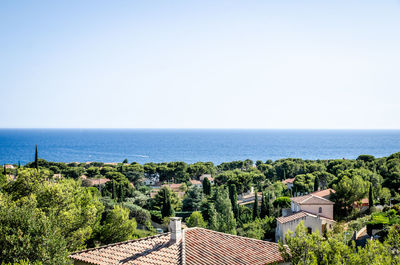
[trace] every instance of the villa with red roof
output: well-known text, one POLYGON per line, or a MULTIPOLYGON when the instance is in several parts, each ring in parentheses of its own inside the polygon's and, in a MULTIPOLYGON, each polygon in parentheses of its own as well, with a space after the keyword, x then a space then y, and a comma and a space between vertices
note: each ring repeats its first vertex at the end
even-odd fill
POLYGON ((69 256, 74 261, 74 265, 105 265, 118 264, 165 265, 170 264, 181 265, 200 265, 247 264, 251 265, 282 264, 291 264, 284 262, 280 254, 278 244, 270 242, 222 233, 202 228, 193 228, 181 229, 181 219, 177 217, 172 217, 170 223, 169 228, 170 232, 149 237, 107 245, 74 253, 69 256))
POLYGON ((335 222, 333 218, 333 207, 334 203, 328 199, 324 198, 332 193, 331 189, 330 190, 319 191, 307 195, 291 198, 291 208, 287 211, 282 211, 288 214, 281 217, 277 218, 277 226, 275 235, 276 241, 282 240, 285 242, 284 236, 289 230, 294 232, 298 224, 303 221, 309 232, 320 231, 318 232, 323 233, 328 229, 332 229, 332 227, 335 222))

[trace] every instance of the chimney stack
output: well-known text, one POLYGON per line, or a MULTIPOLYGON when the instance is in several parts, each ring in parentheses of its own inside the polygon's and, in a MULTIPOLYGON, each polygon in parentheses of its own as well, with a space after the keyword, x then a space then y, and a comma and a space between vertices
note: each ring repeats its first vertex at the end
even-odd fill
POLYGON ((179 217, 170 217, 169 230, 171 233, 171 242, 175 243, 180 240, 182 235, 181 222, 181 218, 179 217))

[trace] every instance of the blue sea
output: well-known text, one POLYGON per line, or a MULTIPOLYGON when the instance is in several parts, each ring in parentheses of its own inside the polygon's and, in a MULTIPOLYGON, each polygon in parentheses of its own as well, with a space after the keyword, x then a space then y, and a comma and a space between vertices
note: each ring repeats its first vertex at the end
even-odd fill
POLYGON ((203 129, 199 130, 183 129, 0 129, 0 164, 7 163, 16 163, 20 161, 24 164, 34 159, 35 144, 38 144, 39 157, 47 160, 61 162, 86 162, 91 161, 114 162, 121 162, 126 158, 131 162, 135 161, 141 163, 153 162, 182 161, 193 163, 199 161, 211 161, 217 164, 223 162, 248 159, 265 161, 269 159, 275 160, 283 158, 322 159, 347 158, 352 160, 361 154, 370 154, 380 158, 400 151, 400 130, 225 130, 203 129))

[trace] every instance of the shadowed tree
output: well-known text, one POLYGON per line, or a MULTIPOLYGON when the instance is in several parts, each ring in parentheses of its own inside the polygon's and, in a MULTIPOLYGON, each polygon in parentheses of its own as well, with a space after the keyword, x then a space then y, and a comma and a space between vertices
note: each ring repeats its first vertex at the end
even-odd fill
POLYGON ((372 184, 370 184, 369 191, 369 209, 374 206, 373 195, 372 184))
POLYGON ((34 164, 36 169, 38 170, 38 165, 39 167, 38 162, 38 149, 36 144, 35 153, 35 159, 34 164))
POLYGON ((235 184, 231 184, 229 187, 229 195, 231 202, 232 206, 232 210, 234 214, 235 218, 238 218, 239 212, 239 207, 237 202, 238 198, 236 189, 236 185, 235 184))
POLYGON ((208 196, 209 195, 211 194, 211 184, 208 178, 206 176, 203 181, 203 193, 208 196))
POLYGON ((258 204, 258 194, 257 190, 254 191, 255 195, 255 201, 253 207, 253 220, 255 220, 260 217, 259 213, 258 204))

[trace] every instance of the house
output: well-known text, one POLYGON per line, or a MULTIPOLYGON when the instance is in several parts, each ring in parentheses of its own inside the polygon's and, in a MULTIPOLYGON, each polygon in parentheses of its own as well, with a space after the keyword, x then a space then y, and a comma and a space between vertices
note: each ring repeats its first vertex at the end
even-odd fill
POLYGON ((202 264, 206 265, 237 264, 250 264, 254 265, 269 264, 289 264, 284 262, 280 254, 278 244, 270 242, 237 236, 214 231, 202 228, 181 228, 181 218, 177 217, 171 217, 169 228, 170 232, 144 238, 117 243, 77 252, 71 254, 70 258, 74 261, 74 265, 98 265, 125 264, 130 265, 134 264, 149 265, 173 264, 178 265, 191 265, 202 264))
POLYGON ((327 199, 311 194, 291 198, 291 209, 286 210, 287 215, 277 218, 277 226, 275 235, 276 241, 283 240, 285 243, 284 237, 287 231, 294 231, 299 223, 303 221, 309 232, 319 231, 320 233, 324 233, 327 229, 331 229, 335 222, 333 219, 333 202, 327 199))
POLYGON ((212 185, 213 183, 214 185, 214 177, 213 179, 211 174, 204 174, 200 176, 199 180, 202 182, 203 182, 205 178, 209 178, 208 179, 212 185))
POLYGON ((324 198, 329 200, 331 195, 331 194, 335 193, 335 190, 331 189, 331 188, 323 190, 322 190, 311 193, 312 194, 316 196, 324 198))
POLYGON ((284 180, 283 179, 282 183, 287 185, 287 189, 291 190, 292 189, 294 184, 295 178, 289 178, 284 180))
POLYGON ((198 180, 190 180, 190 182, 193 186, 202 187, 202 182, 198 180))
POLYGON ((14 169, 15 167, 13 165, 9 164, 5 164, 4 167, 7 169, 14 169))
POLYGON ((148 178, 144 178, 143 183, 143 184, 147 186, 151 186, 155 185, 156 181, 156 180, 148 178))
POLYGON ((102 186, 106 184, 106 183, 110 181, 110 179, 104 178, 88 178, 84 180, 87 184, 87 186, 102 186))

